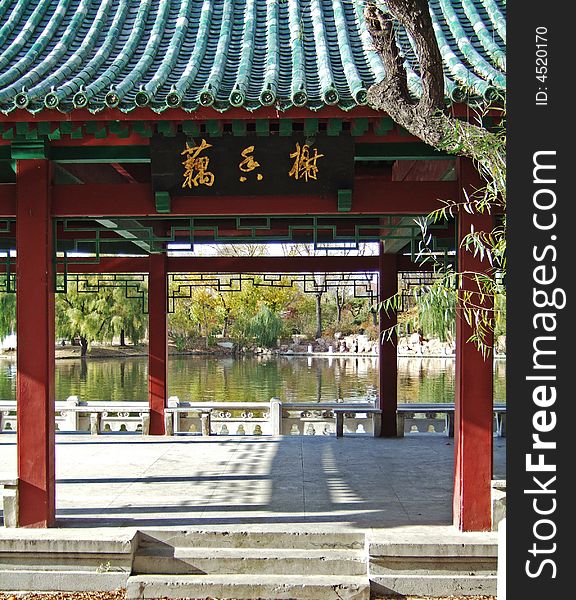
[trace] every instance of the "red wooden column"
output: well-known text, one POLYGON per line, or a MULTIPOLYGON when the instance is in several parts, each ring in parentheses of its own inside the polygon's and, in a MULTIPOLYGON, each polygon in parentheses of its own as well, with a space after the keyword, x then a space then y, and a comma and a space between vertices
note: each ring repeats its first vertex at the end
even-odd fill
MULTIPOLYGON (((387 313, 382 308, 379 312, 379 407, 382 411, 382 420, 381 437, 393 437, 397 435, 397 337, 394 329, 390 339, 382 334, 388 329, 395 326, 397 321, 396 311, 391 310, 387 313)), ((395 254, 384 254, 384 242, 380 241, 379 268, 379 298, 381 302, 396 294, 398 290, 398 283, 397 258, 395 254)))
MULTIPOLYGON (((463 318, 458 317, 456 324, 456 378, 455 401, 455 471, 453 505, 453 524, 462 531, 486 531, 491 529, 491 495, 493 428, 493 354, 484 358, 473 342, 466 342, 473 331, 463 318)), ((469 214, 461 210, 458 219, 458 238, 459 244, 472 227, 477 231, 490 231, 493 226, 492 216, 485 214, 469 214)), ((459 181, 462 188, 471 192, 475 189, 483 184, 470 160, 459 159, 459 181)), ((478 272, 488 269, 489 263, 481 261, 471 253, 458 247, 458 271, 463 272, 469 271, 478 272)), ((465 277, 463 284, 464 289, 476 291, 475 284, 465 277)))
POLYGON ((52 234, 50 214, 50 163, 44 159, 17 159, 17 216, 16 227, 17 271, 17 456, 19 487, 19 525, 26 527, 47 527, 55 525, 55 417, 54 392, 55 327, 52 234))
POLYGON ((167 333, 167 258, 165 254, 150 254, 149 261, 148 304, 149 314, 149 365, 148 369, 149 389, 150 423, 150 435, 164 435, 165 431, 164 418, 164 412, 167 395, 167 362, 168 358, 167 333))

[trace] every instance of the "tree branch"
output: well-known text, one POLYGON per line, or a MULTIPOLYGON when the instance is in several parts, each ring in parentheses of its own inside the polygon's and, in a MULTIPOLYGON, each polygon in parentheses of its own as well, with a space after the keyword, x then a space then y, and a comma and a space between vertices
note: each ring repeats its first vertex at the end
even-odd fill
MULTIPOLYGON (((365 20, 376 50, 384 63, 386 75, 382 81, 370 87, 368 91, 368 104, 378 110, 387 112, 394 121, 431 146, 456 155, 469 157, 478 162, 482 172, 489 163, 492 170, 503 161, 502 141, 498 136, 482 127, 453 118, 446 113, 442 58, 437 42, 427 0, 385 0, 388 12, 384 13, 372 2, 367 2, 364 9, 365 20), (407 82, 407 74, 396 39, 394 20, 402 24, 414 43, 418 60, 423 93, 417 101, 410 96, 407 82)), ((495 177, 497 181, 504 180, 499 172, 495 177)), ((505 189, 504 184, 499 191, 505 189)))
POLYGON ((374 42, 374 46, 382 59, 386 72, 385 79, 368 89, 368 103, 374 108, 385 111, 400 125, 430 145, 437 147, 444 139, 447 125, 445 113, 442 62, 426 0, 388 0, 387 5, 389 12, 384 14, 374 3, 367 3, 364 10, 367 26, 374 42), (414 41, 420 64, 422 87, 422 96, 416 101, 410 97, 407 82, 407 74, 397 45, 393 18, 402 23, 414 41))

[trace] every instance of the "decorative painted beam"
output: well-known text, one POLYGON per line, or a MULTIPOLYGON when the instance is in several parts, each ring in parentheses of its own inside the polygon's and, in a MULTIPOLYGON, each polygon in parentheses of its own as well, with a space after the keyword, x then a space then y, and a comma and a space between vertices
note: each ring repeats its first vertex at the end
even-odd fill
POLYGON ((350 256, 262 257, 185 257, 169 256, 168 261, 168 272, 175 272, 236 273, 240 272, 255 273, 285 273, 292 272, 296 273, 327 272, 366 272, 378 270, 378 256, 350 256))
MULTIPOLYGON (((158 213, 151 184, 86 184, 81 186, 64 184, 54 187, 53 217, 114 216, 153 216, 158 213)), ((452 181, 436 182, 392 182, 383 178, 373 177, 354 181, 353 208, 349 214, 397 214, 401 215, 426 214, 442 206, 438 198, 458 198, 458 184, 452 181)), ((181 197, 171 197, 171 215, 192 215, 202 216, 215 215, 271 215, 334 214, 337 206, 336 194, 327 197, 298 195, 290 196, 275 195, 273 203, 270 196, 253 196, 181 197)))
MULTIPOLYGON (((236 273, 244 270, 251 273, 316 272, 372 272, 378 270, 379 256, 321 256, 299 257, 208 257, 168 256, 168 271, 174 273, 200 272, 207 273, 236 273)), ((147 273, 149 265, 149 257, 101 257, 97 265, 83 263, 81 258, 69 257, 66 265, 69 273, 147 273)), ((413 262, 409 255, 397 255, 398 272, 425 272, 433 270, 429 263, 421 264, 413 262)), ((57 272, 63 272, 64 264, 57 264, 57 272)), ((5 264, 0 262, 0 273, 4 272, 5 264)), ((10 268, 15 272, 17 265, 10 268)))
POLYGON ((78 217, 90 215, 95 217, 104 216, 114 217, 123 216, 153 216, 157 214, 152 187, 150 184, 95 184, 73 185, 62 184, 55 187, 53 193, 53 216, 71 216, 78 217))

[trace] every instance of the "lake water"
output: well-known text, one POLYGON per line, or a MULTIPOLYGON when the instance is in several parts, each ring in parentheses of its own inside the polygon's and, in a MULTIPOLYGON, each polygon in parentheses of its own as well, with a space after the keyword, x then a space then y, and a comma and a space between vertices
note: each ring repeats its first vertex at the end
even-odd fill
MULTIPOLYGON (((333 402, 339 398, 347 402, 362 402, 376 398, 378 382, 378 362, 376 357, 254 357, 170 356, 168 368, 168 396, 177 396, 183 401, 236 401, 267 401, 272 397, 278 397, 285 402, 333 402)), ((147 401, 147 358, 140 357, 119 359, 62 359, 56 361, 55 379, 57 400, 64 400, 72 394, 84 400, 147 401)), ((445 358, 423 358, 399 357, 398 362, 398 402, 454 402, 454 359, 445 358)), ((16 361, 0 357, 0 400, 15 399, 16 361)), ((505 360, 496 358, 494 372, 494 399, 498 402, 505 402, 505 360)))

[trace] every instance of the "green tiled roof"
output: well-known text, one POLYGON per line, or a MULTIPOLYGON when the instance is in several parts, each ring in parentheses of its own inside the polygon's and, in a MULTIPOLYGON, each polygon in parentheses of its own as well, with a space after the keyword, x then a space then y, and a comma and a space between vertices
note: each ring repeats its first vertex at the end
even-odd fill
MULTIPOLYGON (((67 112, 80 107, 95 113, 109 107, 126 111, 145 106, 157 112, 176 106, 191 112, 202 106, 212 106, 219 111, 242 106, 251 111, 263 106, 274 106, 283 110, 295 106, 316 110, 328 104, 347 110, 366 102, 366 88, 384 77, 383 64, 374 50, 362 16, 363 0, 4 0, 0 1, 0 112, 25 109, 33 113, 48 108, 67 112)), ((490 98, 495 91, 505 89, 505 0, 430 0, 430 7, 436 34, 443 58, 448 99, 460 102, 475 96, 490 98)), ((407 68, 411 93, 418 97, 421 85, 411 39, 401 27, 397 34, 407 68)))

